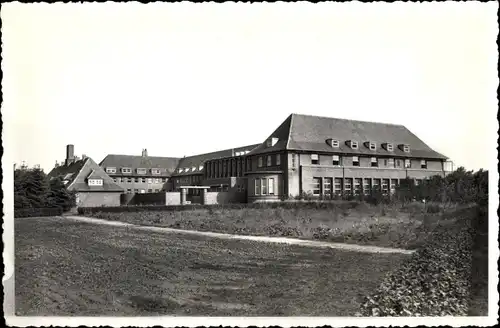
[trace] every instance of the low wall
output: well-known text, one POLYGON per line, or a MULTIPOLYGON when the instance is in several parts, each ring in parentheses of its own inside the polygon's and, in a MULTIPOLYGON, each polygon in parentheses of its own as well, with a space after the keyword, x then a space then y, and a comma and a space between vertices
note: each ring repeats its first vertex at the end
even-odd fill
POLYGON ((137 205, 165 205, 166 199, 165 193, 144 193, 140 194, 135 194, 134 199, 134 204, 137 205))
POLYGON ((239 203, 245 203, 245 193, 243 192, 207 192, 206 195, 206 205, 222 204, 239 203))
POLYGON ((166 192, 165 195, 165 205, 180 205, 180 192, 166 192))

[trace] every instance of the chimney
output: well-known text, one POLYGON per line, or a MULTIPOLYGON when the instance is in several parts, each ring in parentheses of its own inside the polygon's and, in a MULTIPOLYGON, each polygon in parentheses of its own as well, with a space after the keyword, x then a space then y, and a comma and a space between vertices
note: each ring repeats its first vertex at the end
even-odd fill
POLYGON ((57 160, 55 162, 55 168, 59 167, 59 164, 57 160))
POLYGON ((236 156, 235 155, 234 149, 230 150, 232 151, 231 156, 232 157, 236 156))
POLYGON ((88 157, 87 156, 86 154, 82 154, 82 160, 84 160, 88 157))
POLYGON ((66 147, 66 158, 65 162, 66 166, 67 166, 73 163, 74 161, 74 145, 70 144, 69 143, 66 147))
POLYGON ((142 157, 147 157, 148 156, 147 151, 147 149, 143 149, 142 152, 142 157))

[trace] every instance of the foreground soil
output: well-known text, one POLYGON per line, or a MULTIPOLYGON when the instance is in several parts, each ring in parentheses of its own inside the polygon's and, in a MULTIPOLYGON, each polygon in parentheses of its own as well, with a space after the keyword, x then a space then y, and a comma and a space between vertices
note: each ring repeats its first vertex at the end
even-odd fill
POLYGON ((352 316, 359 311, 360 302, 378 286, 385 273, 399 265, 409 255, 395 254, 367 254, 344 251, 211 238, 140 231, 126 228, 94 225, 57 218, 18 219, 15 223, 15 258, 16 315, 92 316, 97 315, 121 316, 158 315, 234 316, 352 316))

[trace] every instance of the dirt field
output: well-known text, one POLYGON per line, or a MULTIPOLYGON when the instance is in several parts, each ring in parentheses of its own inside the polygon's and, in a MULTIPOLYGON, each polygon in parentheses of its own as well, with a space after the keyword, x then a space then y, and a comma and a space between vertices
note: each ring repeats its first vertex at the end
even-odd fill
POLYGON ((323 249, 181 235, 155 233, 115 227, 101 226, 55 218, 18 219, 15 224, 16 274, 16 315, 55 315, 66 316, 105 315, 114 316, 165 315, 249 316, 352 316, 357 312, 361 299, 378 286, 385 272, 395 267, 409 255, 393 254, 369 254, 323 249))

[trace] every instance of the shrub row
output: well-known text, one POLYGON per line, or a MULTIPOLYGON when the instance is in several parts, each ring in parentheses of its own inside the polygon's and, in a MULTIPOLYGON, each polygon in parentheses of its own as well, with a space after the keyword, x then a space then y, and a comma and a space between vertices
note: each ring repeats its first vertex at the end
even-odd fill
POLYGON ((36 217, 57 216, 59 216, 63 214, 63 209, 61 208, 27 208, 23 209, 15 209, 14 214, 14 218, 36 217))
POLYGON ((361 315, 366 316, 467 316, 470 289, 471 266, 473 241, 476 230, 476 214, 472 208, 461 212, 454 227, 437 227, 435 233, 431 236, 426 244, 398 269, 390 273, 373 295, 366 298, 361 307, 361 315))
POLYGON ((170 206, 160 205, 132 206, 102 207, 79 207, 77 212, 81 215, 85 215, 97 213, 141 212, 148 211, 188 211, 196 209, 207 209, 211 210, 226 209, 273 209, 277 208, 292 209, 329 209, 336 208, 344 210, 352 209, 358 206, 360 202, 352 201, 332 201, 328 202, 322 201, 311 201, 307 202, 303 201, 295 201, 291 202, 286 201, 282 202, 269 202, 255 203, 212 205, 203 205, 195 204, 170 206))

